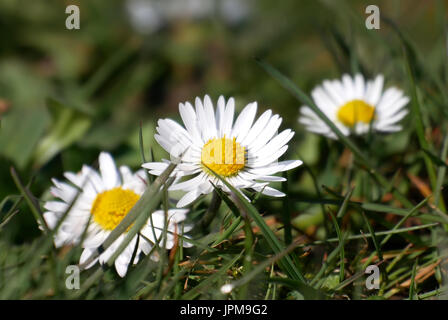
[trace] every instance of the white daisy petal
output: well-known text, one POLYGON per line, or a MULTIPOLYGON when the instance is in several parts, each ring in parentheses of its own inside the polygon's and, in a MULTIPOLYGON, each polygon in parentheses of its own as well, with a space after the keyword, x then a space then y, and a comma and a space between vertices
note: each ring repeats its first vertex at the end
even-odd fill
POLYGON ((262 148, 258 151, 259 155, 262 157, 265 155, 271 154, 275 152, 281 148, 290 141, 294 135, 294 132, 289 129, 286 129, 275 137, 268 143, 262 148))
POLYGON ((370 81, 367 88, 366 93, 365 100, 370 104, 374 106, 378 104, 379 100, 381 97, 381 93, 383 89, 384 78, 382 75, 378 75, 375 79, 374 81, 370 81))
POLYGON ((181 198, 177 204, 178 209, 179 208, 184 207, 190 204, 196 200, 201 194, 201 192, 196 189, 187 193, 181 198))
POLYGON ((284 197, 285 195, 284 193, 273 188, 266 186, 267 187, 259 188, 258 192, 259 191, 263 190, 262 191, 263 194, 274 197, 284 197))
POLYGON ((109 153, 103 152, 102 152, 99 157, 99 166, 101 174, 102 179, 104 184, 107 189, 111 189, 117 187, 120 183, 120 178, 114 161, 112 157, 109 153))
POLYGON ((386 90, 378 103, 377 108, 380 109, 388 109, 388 107, 396 103, 403 95, 403 93, 399 90, 393 87, 391 87, 386 90))
POLYGON ((197 121, 197 117, 195 112, 191 104, 189 103, 182 104, 183 103, 179 104, 179 111, 184 124, 191 137, 192 141, 201 141, 202 143, 202 138, 199 132, 197 121))
POLYGON ((395 115, 389 118, 377 123, 376 128, 380 130, 383 128, 388 126, 394 124, 402 119, 408 114, 408 110, 403 110, 401 111, 395 115))
POLYGON ((274 182, 282 182, 286 181, 286 178, 282 177, 274 176, 269 176, 257 175, 247 172, 243 172, 239 175, 243 178, 247 180, 256 180, 274 182))
POLYGON ((153 245, 151 243, 144 239, 144 237, 140 237, 140 248, 145 255, 148 255, 151 251, 153 247, 153 245))
POLYGON ((265 175, 269 175, 274 174, 280 172, 287 171, 295 168, 301 165, 303 162, 299 160, 285 160, 287 161, 282 161, 275 163, 275 164, 263 167, 258 167, 253 169, 247 170, 250 172, 256 174, 265 175))
MULTIPOLYGON (((219 97, 216 110, 213 109, 213 104, 209 96, 205 96, 203 101, 196 97, 195 103, 196 111, 189 107, 189 103, 180 104, 181 115, 191 139, 183 143, 192 144, 187 148, 187 152, 181 159, 173 173, 176 179, 169 191, 180 190, 186 192, 177 204, 178 209, 189 205, 203 195, 211 193, 214 185, 220 188, 225 192, 230 192, 229 188, 220 180, 212 174, 211 170, 217 173, 237 189, 250 189, 266 187, 270 182, 283 182, 286 178, 270 175, 281 171, 288 170, 300 165, 300 161, 277 163, 278 159, 288 150, 288 143, 295 133, 289 129, 277 133, 283 119, 277 115, 273 115, 271 110, 267 110, 255 121, 257 109, 257 102, 250 103, 241 112, 233 125, 235 105, 234 99, 230 98, 226 103, 223 96, 219 97), (195 139, 192 134, 194 130, 193 121, 196 116, 198 135, 201 139, 195 139)), ((154 137, 167 150, 173 142, 170 138, 171 132, 176 130, 174 124, 169 127, 159 121, 159 127, 165 126, 154 137)), ((160 175, 167 166, 169 162, 154 162, 141 165, 151 174, 160 175)), ((150 229, 146 228, 148 239, 154 238, 150 229)), ((277 192, 267 189, 266 194, 281 195, 277 192)), ((167 242, 171 245, 175 239, 169 236, 167 242)), ((314 114, 312 119, 318 120, 314 114)))
POLYGON ((346 93, 341 90, 337 90, 340 89, 337 87, 341 87, 343 86, 338 83, 336 83, 328 81, 324 81, 323 83, 323 87, 326 91, 331 100, 340 105, 344 103, 345 99, 344 97, 346 93))
MULTIPOLYGON (((80 174, 66 173, 65 175, 78 189, 67 183, 52 179, 54 186, 50 188, 53 195, 63 201, 47 201, 44 205, 47 211, 42 215, 49 228, 54 229, 60 222, 60 226, 54 237, 55 247, 66 245, 81 245, 84 249, 80 258, 80 263, 84 264, 87 260, 105 240, 137 202, 146 189, 146 173, 142 169, 134 173, 126 166, 121 166, 118 171, 112 156, 102 151, 99 157, 100 173, 85 165, 80 174), (75 196, 77 196, 76 202, 71 204, 75 196), (63 215, 65 220, 61 222, 63 215), (81 241, 85 233, 85 239, 81 241)), ((138 263, 138 254, 142 253, 149 254, 152 245, 142 238, 141 244, 136 248, 136 235, 114 262, 118 274, 122 277, 126 275, 133 252, 137 249, 137 256, 133 263, 138 263)), ((98 262, 102 264, 106 263, 119 247, 126 235, 126 231, 103 252, 89 263, 88 268, 98 262)), ((169 211, 168 230, 172 231, 181 230, 181 226, 186 218, 187 209, 169 211)), ((164 170, 168 163, 146 164, 147 168, 164 170)), ((162 230, 164 226, 164 215, 155 220, 155 226, 162 230)), ((163 121, 163 126, 177 128, 178 124, 174 124, 170 121, 163 121)), ((170 248, 175 244, 172 235, 166 248, 170 248)), ((144 229, 152 228, 150 218, 145 225, 144 229)), ((181 168, 194 169, 193 165, 184 164, 181 168)))
MULTIPOLYGON (((311 93, 312 96, 316 104, 321 110, 321 111, 327 115, 327 117, 332 117, 332 113, 337 109, 338 103, 321 87, 316 87, 311 93)), ((314 112, 309 109, 311 111, 310 114, 312 113, 314 116, 314 112)), ((315 115, 316 117, 317 119, 317 115, 315 115)))
POLYGON ((58 201, 47 201, 44 206, 45 209, 51 211, 58 213, 64 213, 69 207, 69 205, 67 203, 58 201))
MULTIPOLYGON (((402 91, 393 87, 383 91, 384 76, 379 75, 373 80, 365 81, 361 74, 356 74, 354 77, 344 74, 341 79, 332 81, 326 80, 319 86, 312 90, 312 97, 316 105, 336 126, 345 136, 350 134, 363 135, 369 132, 371 124, 374 129, 383 131, 391 125, 401 120, 407 113, 401 109, 410 101, 408 97, 404 96, 402 91)), ((307 106, 302 106, 300 110, 301 115, 298 120, 308 131, 326 136, 333 139, 337 138, 336 134, 307 106)), ((395 126, 386 131, 396 131, 399 126, 395 126)))
POLYGON ((355 98, 360 99, 361 99, 364 97, 365 93, 365 85, 363 76, 360 74, 356 74, 354 81, 354 84, 355 98))
POLYGON ((275 161, 280 157, 287 151, 288 147, 286 144, 285 146, 284 146, 268 156, 253 159, 248 161, 248 166, 253 167, 258 167, 265 166, 275 161))
POLYGON ((120 166, 119 171, 121 175, 121 181, 123 181, 123 184, 128 183, 132 183, 134 179, 134 177, 129 167, 125 166, 120 166))
POLYGON ((227 102, 224 115, 224 121, 222 129, 222 137, 225 135, 230 137, 233 123, 235 104, 234 98, 230 98, 227 102))
POLYGON ((379 106, 378 109, 377 114, 382 118, 386 119, 391 116, 395 114, 403 108, 410 100, 409 98, 404 96, 396 100, 392 103, 383 103, 380 108, 379 106))
MULTIPOLYGON (((68 184, 66 188, 52 187, 50 188, 50 192, 53 196, 58 198, 62 200, 67 203, 71 203, 76 197, 78 193, 78 190, 74 188, 69 188, 68 184)), ((53 179, 53 183, 55 183, 57 181, 53 179)), ((63 186, 60 183, 59 186, 63 186)))
MULTIPOLYGON (((82 253, 80 259, 80 264, 84 264, 90 256, 94 253, 95 249, 89 248, 85 248, 82 253)), ((86 266, 86 270, 94 265, 95 265, 98 260, 98 258, 95 258, 91 263, 86 266)))
POLYGON ((232 134, 231 135, 232 137, 236 137, 238 142, 242 141, 250 129, 254 120, 256 114, 257 108, 257 104, 256 102, 248 104, 244 109, 243 109, 241 113, 238 117, 232 130, 232 134))
MULTIPOLYGON (((61 215, 59 213, 59 215, 53 212, 45 212, 43 215, 45 221, 48 227, 52 229, 56 226, 57 222, 60 218, 61 215)), ((41 228, 42 230, 44 229, 42 228, 41 228)))
POLYGON ((129 265, 131 262, 132 256, 135 249, 137 236, 135 236, 128 245, 118 257, 115 261, 115 267, 120 277, 124 277, 126 275, 129 265))
POLYGON ((206 173, 202 173, 197 176, 193 178, 186 181, 171 185, 169 189, 170 191, 179 190, 183 190, 188 191, 186 190, 191 190, 197 187, 197 185, 203 183, 206 179, 206 173))
POLYGON ((256 152, 267 144, 276 134, 281 124, 282 120, 278 115, 274 115, 270 120, 268 125, 267 125, 265 130, 263 130, 257 138, 250 146, 250 152, 256 153, 256 152))
POLYGON ((89 166, 85 165, 82 166, 83 179, 82 183, 77 187, 84 189, 91 187, 92 187, 95 192, 99 193, 105 190, 107 187, 98 172, 89 166))
POLYGON ((160 162, 150 162, 142 164, 142 167, 146 169, 153 170, 160 170, 162 171, 166 169, 169 165, 168 163, 160 162))
POLYGON ((168 209, 169 219, 172 221, 180 223, 187 218, 186 217, 186 216, 188 212, 188 209, 170 209, 169 211, 168 209))
POLYGON ((207 141, 211 139, 212 138, 212 134, 210 129, 209 128, 210 125, 207 120, 202 101, 197 97, 195 100, 195 104, 199 130, 201 133, 202 139, 203 141, 207 141))
POLYGON ((207 124, 209 128, 209 133, 211 137, 217 137, 218 133, 217 132, 217 128, 215 115, 213 105, 209 96, 207 94, 204 98, 204 110, 207 121, 207 124))
POLYGON ((225 118, 225 101, 224 96, 221 95, 218 100, 217 105, 216 119, 217 131, 217 136, 223 136, 223 129, 225 118))
POLYGON ((104 241, 106 238, 108 234, 102 231, 101 231, 94 234, 89 234, 89 237, 88 237, 84 240, 83 245, 86 248, 96 248, 100 246, 104 241))
MULTIPOLYGON (((382 112, 382 117, 385 118, 393 116, 404 109, 405 105, 409 102, 409 98, 405 97, 404 97, 397 101, 395 105, 388 110, 382 112)), ((410 109, 406 109, 404 110, 408 110, 410 109)))
POLYGON ((321 121, 319 117, 315 114, 315 112, 311 110, 308 106, 302 106, 300 110, 300 111, 303 116, 308 118, 314 121, 321 121))
POLYGON ((245 145, 250 145, 258 136, 268 123, 270 118, 271 118, 272 112, 271 110, 268 110, 262 114, 252 127, 245 138, 240 142, 245 145))
POLYGON ((383 132, 397 132, 402 130, 404 128, 400 125, 388 125, 390 126, 386 126, 379 128, 376 129, 383 132))
POLYGON ((346 96, 350 96, 351 97, 356 98, 356 93, 355 89, 354 84, 351 77, 349 75, 345 74, 342 77, 343 87, 344 85, 344 90, 346 94, 346 96))
POLYGON ((71 172, 68 172, 64 173, 64 175, 67 179, 68 180, 76 186, 80 188, 82 188, 85 180, 85 178, 83 174, 81 172, 77 174, 71 172))

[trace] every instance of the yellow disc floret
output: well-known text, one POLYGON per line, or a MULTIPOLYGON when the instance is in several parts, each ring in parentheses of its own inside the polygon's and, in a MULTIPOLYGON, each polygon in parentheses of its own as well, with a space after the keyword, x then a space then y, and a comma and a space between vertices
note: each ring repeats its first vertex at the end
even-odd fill
POLYGON ((351 101, 350 101, 345 104, 339 108, 337 115, 338 119, 346 126, 352 128, 357 124, 355 123, 362 122, 368 124, 373 120, 374 116, 375 108, 369 104, 361 100, 356 99, 351 101))
POLYGON ((210 140, 203 146, 201 154, 201 162, 218 174, 225 177, 233 176, 237 174, 240 170, 244 168, 246 159, 245 158, 245 148, 240 145, 235 139, 237 138, 229 139, 224 136, 224 138, 214 139, 216 138, 210 140))
POLYGON ((92 206, 91 213, 95 222, 99 224, 104 230, 113 230, 129 212, 139 199, 141 197, 131 190, 127 190, 117 187, 98 194, 95 199, 92 206))

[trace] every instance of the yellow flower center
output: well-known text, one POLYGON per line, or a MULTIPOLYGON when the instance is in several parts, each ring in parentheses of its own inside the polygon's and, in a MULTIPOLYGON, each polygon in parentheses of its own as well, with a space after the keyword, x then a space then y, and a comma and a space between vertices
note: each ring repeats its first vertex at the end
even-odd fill
POLYGON ((359 99, 351 100, 339 108, 337 115, 338 119, 346 126, 351 128, 355 126, 357 122, 363 122, 367 124, 371 122, 374 117, 375 108, 369 104, 359 99))
POLYGON ((235 139, 237 138, 229 139, 224 136, 224 138, 216 139, 215 138, 210 140, 203 146, 201 154, 201 162, 218 174, 225 177, 236 175, 245 165, 245 148, 240 145, 235 139))
POLYGON ((97 194, 92 206, 91 213, 95 222, 99 224, 104 230, 113 230, 122 220, 128 213, 139 199, 141 197, 130 190, 125 190, 119 187, 97 194))

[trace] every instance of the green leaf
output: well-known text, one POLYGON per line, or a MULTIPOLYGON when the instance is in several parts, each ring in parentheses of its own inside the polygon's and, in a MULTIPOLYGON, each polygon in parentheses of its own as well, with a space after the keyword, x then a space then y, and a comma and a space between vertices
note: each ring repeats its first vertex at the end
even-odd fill
POLYGON ((23 169, 30 161, 34 151, 49 122, 49 116, 45 109, 37 108, 17 108, 6 115, 2 120, 2 127, 0 131, 0 154, 12 160, 19 169, 23 169))
POLYGON ((333 274, 335 275, 330 275, 325 278, 323 282, 321 287, 329 290, 333 290, 334 289, 341 283, 340 278, 337 274, 333 274))
POLYGON ((47 135, 43 137, 36 149, 34 156, 35 164, 39 166, 43 165, 58 153, 80 139, 84 135, 91 125, 91 120, 87 115, 80 111, 64 105, 56 100, 49 98, 47 101, 47 106, 51 112, 53 117, 51 127, 47 135))
POLYGON ((435 165, 443 167, 448 167, 448 164, 432 152, 424 148, 422 148, 422 151, 432 160, 435 165))

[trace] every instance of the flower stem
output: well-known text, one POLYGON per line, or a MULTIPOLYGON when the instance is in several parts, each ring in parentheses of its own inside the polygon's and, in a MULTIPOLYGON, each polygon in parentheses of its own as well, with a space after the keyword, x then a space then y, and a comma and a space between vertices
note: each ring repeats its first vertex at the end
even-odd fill
POLYGON ((222 200, 216 191, 213 191, 212 199, 210 205, 202 219, 200 223, 200 226, 202 230, 206 230, 210 224, 213 220, 217 213, 221 204, 222 200))

